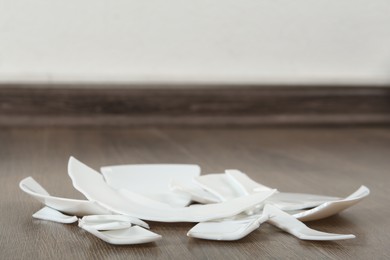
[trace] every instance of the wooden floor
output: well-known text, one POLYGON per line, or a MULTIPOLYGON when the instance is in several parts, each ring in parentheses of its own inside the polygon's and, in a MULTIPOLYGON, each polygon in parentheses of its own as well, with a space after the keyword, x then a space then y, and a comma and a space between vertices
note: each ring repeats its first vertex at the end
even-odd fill
POLYGON ((390 210, 389 195, 390 173, 390 128, 379 127, 375 128, 309 128, 183 128, 38 128, 9 128, 0 128, 0 176, 1 180, 0 199, 0 259, 129 259, 148 258, 171 259, 244 259, 267 258, 315 259, 319 258, 342 259, 390 259, 390 210), (324 220, 307 223, 311 228, 336 233, 354 233, 358 238, 350 240, 333 242, 320 242, 302 241, 269 225, 265 224, 244 239, 234 242, 220 242, 199 240, 188 238, 185 233, 194 225, 190 223, 150 223, 152 230, 162 235, 163 239, 155 243, 131 246, 112 246, 79 229, 76 225, 65 225, 32 219, 31 215, 41 208, 40 204, 19 190, 18 183, 23 177, 32 176, 54 195, 78 198, 83 198, 72 186, 67 173, 67 159, 72 155, 96 169, 103 165, 147 163, 193 163, 201 165, 203 173, 221 172, 228 168, 238 168, 256 180, 281 191, 302 192, 340 196, 346 196, 363 184, 371 188, 371 194, 367 199, 339 215, 324 220))

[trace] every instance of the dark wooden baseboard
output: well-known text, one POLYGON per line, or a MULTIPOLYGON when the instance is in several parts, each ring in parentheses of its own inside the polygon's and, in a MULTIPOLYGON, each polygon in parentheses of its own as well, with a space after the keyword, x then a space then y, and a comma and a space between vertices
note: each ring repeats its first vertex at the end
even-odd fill
POLYGON ((88 125, 104 126, 109 125, 138 126, 153 125, 210 125, 214 126, 235 125, 306 125, 390 124, 390 87, 347 87, 323 86, 319 87, 299 86, 246 86, 174 87, 168 87, 129 88, 117 86, 69 86, 29 86, 1 85, 0 90, 0 125, 4 126, 27 125, 88 125))

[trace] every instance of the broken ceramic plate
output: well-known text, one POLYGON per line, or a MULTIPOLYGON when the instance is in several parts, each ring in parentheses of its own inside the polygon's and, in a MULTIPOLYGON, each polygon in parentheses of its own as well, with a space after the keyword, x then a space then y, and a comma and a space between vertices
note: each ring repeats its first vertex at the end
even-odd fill
POLYGON ((69 159, 68 170, 69 176, 71 177, 74 187, 86 196, 89 200, 97 202, 102 206, 118 214, 122 214, 136 217, 141 219, 166 222, 199 222, 228 217, 236 215, 257 205, 273 194, 276 190, 265 191, 231 200, 222 203, 210 204, 196 207, 174 208, 168 208, 163 210, 154 208, 139 202, 138 200, 123 196, 119 191, 107 185, 101 174, 72 157, 69 159))
POLYGON ((78 221, 78 219, 76 216, 72 216, 66 215, 52 208, 46 206, 41 209, 32 215, 32 217, 38 219, 51 221, 66 224, 70 224, 78 221))
POLYGON ((310 221, 317 220, 329 217, 338 213, 354 205, 369 195, 370 191, 366 186, 362 186, 353 193, 347 197, 339 200, 326 202, 312 209, 311 209, 292 215, 302 221, 310 221))
POLYGON ((120 189, 116 191, 125 198, 131 201, 136 201, 140 204, 146 205, 153 208, 157 210, 171 210, 176 208, 174 207, 173 207, 168 204, 152 199, 141 194, 136 193, 126 189, 120 189))
POLYGON ((85 216, 79 220, 79 227, 85 230, 101 239, 106 242, 112 244, 123 245, 147 243, 156 241, 162 238, 161 236, 144 228, 149 228, 148 224, 143 221, 136 218, 130 216, 120 215, 93 215, 89 216, 85 216))
POLYGON ((153 242, 161 239, 161 236, 155 233, 143 228, 139 226, 133 226, 120 229, 108 230, 99 230, 90 226, 81 224, 80 227, 90 233, 101 239, 106 242, 111 244, 122 245, 138 244, 147 243, 153 242))
POLYGON ((282 192, 276 193, 274 195, 267 199, 266 203, 273 205, 284 211, 293 211, 313 208, 318 206, 324 203, 332 201, 340 200, 340 198, 336 197, 318 195, 301 193, 295 193, 282 192))
POLYGON ((349 235, 328 233, 315 230, 308 227, 296 218, 272 205, 266 204, 262 213, 249 216, 241 216, 238 218, 233 220, 229 219, 220 221, 204 222, 199 223, 192 228, 187 234, 188 236, 202 239, 215 240, 237 240, 246 236, 259 227, 263 223, 267 221, 272 224, 297 237, 304 240, 337 240, 350 239, 356 237, 353 235, 349 235))
POLYGON ((85 216, 79 220, 79 225, 87 225, 98 230, 107 230, 120 229, 124 227, 129 227, 132 225, 137 225, 149 229, 149 225, 145 222, 137 218, 129 216, 121 215, 88 215, 90 216, 85 216))
MULTIPOLYGON (((336 197, 323 196, 308 194, 292 193, 278 192, 267 199, 265 203, 273 205, 283 210, 294 210, 310 208, 315 207, 325 202, 340 199, 336 197)), ((238 170, 226 170, 225 173, 231 183, 231 187, 235 189, 238 194, 245 195, 252 194, 256 192, 270 189, 270 188, 262 184, 256 182, 243 173, 238 170)))
POLYGON ((174 192, 179 192, 188 194, 191 198, 191 202, 192 201, 204 204, 215 203, 221 202, 220 201, 220 199, 219 199, 215 196, 209 192, 201 188, 200 186, 193 182, 194 183, 187 183, 179 182, 181 181, 175 179, 171 181, 170 186, 171 190, 176 191, 174 192))
POLYGON ((206 175, 202 175, 194 178, 194 181, 201 187, 216 197, 220 201, 228 201, 235 198, 239 197, 243 195, 233 187, 232 188, 231 182, 226 174, 208 174, 206 175))
POLYGON ((229 241, 241 239, 249 234, 253 231, 259 228, 260 224, 267 220, 268 218, 264 220, 262 219, 262 215, 253 215, 249 216, 245 215, 245 216, 234 219, 230 219, 217 221, 203 222, 196 224, 192 229, 188 231, 187 236, 202 239, 212 240, 229 241))
POLYGON ((113 230, 129 228, 133 225, 129 222, 111 221, 103 223, 93 223, 82 224, 80 219, 79 225, 80 227, 83 225, 85 225, 89 227, 90 228, 95 229, 101 231, 113 230))
MULTIPOLYGON (((265 201, 265 203, 273 205, 283 210, 292 211, 303 209, 313 208, 293 215, 303 221, 317 220, 328 217, 338 213, 354 205, 360 201, 365 197, 369 195, 369 189, 363 185, 355 192, 346 198, 342 199, 335 197, 323 196, 319 195, 296 193, 288 193, 280 192, 274 194, 265 201)), ((242 191, 240 192, 243 194, 252 194, 258 190, 264 190, 264 185, 260 184, 258 189, 256 187, 256 183, 243 173, 236 170, 232 172, 227 169, 226 174, 230 176, 232 181, 235 185, 230 186, 242 191)))
POLYGON ((201 171, 199 165, 173 164, 149 164, 147 165, 129 165, 107 166, 101 168, 101 171, 108 185, 116 189, 125 189, 145 196, 155 200, 169 205, 173 207, 185 207, 190 203, 191 197, 185 194, 175 192, 170 189, 170 182, 174 179, 187 184, 191 183, 193 178, 200 175, 201 171))
POLYGON ((252 194, 256 192, 260 192, 272 190, 272 188, 266 186, 256 182, 251 179, 244 173, 238 170, 226 170, 225 173, 216 174, 212 174, 202 175, 194 178, 194 181, 201 187, 205 190, 212 194, 216 197, 221 201, 226 201, 235 198, 252 194))
POLYGON ((64 198, 51 196, 42 186, 31 177, 27 177, 20 182, 19 186, 22 190, 42 203, 49 207, 70 215, 81 216, 88 215, 111 214, 110 211, 102 207, 97 204, 87 200, 81 200, 64 198))
POLYGON ((305 240, 316 240, 321 241, 334 240, 338 240, 351 239, 356 237, 351 234, 336 234, 323 232, 312 229, 308 227, 303 223, 297 219, 293 216, 271 205, 267 204, 264 208, 263 214, 267 215, 269 217, 268 222, 273 225, 278 227, 283 230, 295 236, 300 239, 305 240))
MULTIPOLYGON (((253 184, 249 182, 251 181, 257 187, 262 187, 262 190, 259 189, 255 192, 251 190, 247 191, 239 182, 227 173, 223 174, 210 174, 204 175, 194 178, 194 181, 201 187, 216 197, 221 201, 228 201, 232 199, 253 194, 257 192, 265 192, 273 189, 267 187, 263 185, 258 184, 248 178, 242 178, 247 176, 237 170, 228 170, 225 171, 240 177, 239 180, 244 182, 244 183, 249 186, 253 184)), ((265 204, 259 204, 254 207, 245 211, 250 215, 258 212, 265 204)))
POLYGON ((256 182, 250 178, 244 173, 238 170, 232 169, 227 169, 229 170, 225 170, 225 174, 229 180, 229 184, 235 188, 237 192, 241 194, 242 195, 247 195, 256 192, 266 191, 272 189, 269 187, 264 185, 257 182, 256 182))

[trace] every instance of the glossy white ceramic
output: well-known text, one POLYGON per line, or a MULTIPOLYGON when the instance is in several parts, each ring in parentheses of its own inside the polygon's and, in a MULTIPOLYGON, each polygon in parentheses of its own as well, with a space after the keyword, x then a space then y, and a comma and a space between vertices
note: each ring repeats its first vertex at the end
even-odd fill
POLYGON ((259 228, 260 224, 267 220, 269 217, 262 218, 262 215, 253 215, 251 216, 246 216, 234 219, 221 220, 219 221, 203 222, 196 224, 192 229, 188 231, 187 236, 201 239, 229 241, 241 239, 249 234, 253 231, 259 228))
POLYGON ((205 174, 207 175, 202 175, 194 178, 194 181, 201 187, 216 197, 220 201, 228 201, 235 198, 240 197, 242 194, 233 187, 229 178, 226 174, 205 174))
POLYGON ((87 200, 81 200, 64 198, 51 196, 42 186, 31 177, 27 177, 19 183, 19 187, 25 192, 37 200, 49 207, 70 215, 82 216, 89 215, 111 214, 110 211, 102 207, 97 204, 87 200))
POLYGON ((145 222, 137 218, 129 216, 121 215, 88 215, 90 216, 85 216, 79 220, 79 225, 87 225, 96 229, 101 230, 103 229, 103 226, 106 230, 113 229, 119 229, 124 226, 128 226, 129 227, 132 225, 137 225, 149 229, 149 225, 145 222))
POLYGON ((318 195, 301 193, 296 193, 280 192, 275 194, 266 200, 266 203, 273 205, 285 211, 290 211, 306 209, 312 208, 320 205, 326 202, 335 201, 341 198, 335 197, 318 195))
POLYGON ((111 244, 122 245, 138 244, 147 243, 153 242, 161 239, 161 236, 155 233, 143 228, 139 226, 133 226, 121 229, 107 230, 99 230, 90 226, 81 224, 80 227, 90 233, 101 239, 106 242, 111 244))
POLYGON ((194 226, 187 234, 188 236, 202 239, 217 240, 237 240, 246 236, 259 227, 264 222, 268 222, 273 225, 278 227, 302 240, 337 240, 350 239, 356 237, 353 235, 349 235, 328 233, 315 230, 308 227, 296 218, 272 205, 266 204, 262 213, 249 216, 241 216, 237 219, 233 219, 209 222, 201 222, 194 226))
POLYGON ((198 185, 194 182, 190 183, 186 183, 180 182, 181 181, 175 179, 171 181, 170 186, 171 190, 178 192, 184 193, 188 194, 191 198, 192 201, 201 203, 203 204, 216 203, 220 202, 220 199, 219 199, 215 196, 198 185))
POLYGON ((41 209, 32 215, 32 217, 38 219, 51 221, 66 224, 70 224, 78 221, 78 219, 76 216, 72 216, 66 215, 52 208, 46 206, 41 209))
POLYGON ((242 195, 246 195, 251 194, 255 192, 264 191, 270 190, 271 188, 260 183, 256 182, 250 178, 244 173, 238 170, 232 169, 227 169, 229 170, 225 170, 225 175, 229 178, 230 182, 231 185, 236 188, 237 191, 242 195))
MULTIPOLYGON (((360 201, 365 197, 369 195, 369 189, 362 185, 359 189, 345 199, 341 199, 337 197, 323 196, 319 195, 296 193, 289 193, 279 192, 274 194, 267 199, 265 203, 273 205, 283 210, 290 211, 312 208, 308 210, 294 214, 294 216, 302 221, 307 221, 316 220, 328 217, 338 213, 354 205, 360 201)), ((256 190, 264 190, 264 185, 259 184, 257 189, 256 183, 243 173, 236 171, 232 172, 228 170, 226 174, 230 176, 230 179, 233 183, 232 187, 242 194, 252 194, 256 192, 256 190)))
POLYGON ((321 241, 332 240, 341 240, 355 238, 355 236, 351 234, 336 234, 323 232, 312 229, 308 227, 303 223, 297 219, 293 216, 283 211, 272 205, 266 204, 264 208, 263 214, 267 215, 269 219, 268 218, 268 223, 278 227, 283 230, 295 236, 300 239, 305 240, 317 240, 321 241))
POLYGON ((242 196, 253 194, 256 192, 268 191, 273 189, 262 184, 256 182, 251 179, 244 173, 238 170, 226 170, 224 174, 212 174, 202 175, 193 179, 200 187, 212 194, 216 197, 221 201, 225 201, 242 196))
POLYGON ((294 214, 293 216, 302 221, 310 221, 322 219, 336 214, 354 205, 369 195, 370 191, 366 186, 362 186, 353 193, 347 197, 339 200, 326 202, 314 208, 298 213, 294 214))
POLYGON ((106 166, 101 168, 101 171, 108 185, 116 189, 125 189, 139 194, 162 203, 165 203, 173 207, 186 207, 190 202, 192 198, 188 195, 174 192, 170 188, 170 182, 174 179, 182 183, 188 184, 191 183, 193 178, 200 175, 201 171, 199 165, 171 164, 146 164, 142 165, 128 165, 106 166))
POLYGON ((224 218, 236 215, 257 205, 273 194, 275 190, 260 192, 252 195, 246 196, 220 203, 204 205, 196 207, 174 208, 161 210, 139 202, 138 200, 123 196, 120 192, 111 187, 104 181, 103 176, 94 170, 72 157, 69 159, 68 170, 69 176, 71 177, 74 187, 85 195, 89 200, 97 202, 106 208, 116 213, 132 216, 146 220, 170 222, 198 222, 207 221, 220 218, 224 218))

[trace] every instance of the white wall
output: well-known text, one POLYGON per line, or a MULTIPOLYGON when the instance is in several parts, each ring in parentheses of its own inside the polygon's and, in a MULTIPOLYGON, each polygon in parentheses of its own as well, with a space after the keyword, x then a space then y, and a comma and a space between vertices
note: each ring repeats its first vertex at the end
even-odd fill
POLYGON ((0 0, 0 82, 60 82, 64 81, 91 82, 203 82, 290 83, 308 83, 385 84, 390 83, 390 0, 206 0, 30 0, 0 0))

